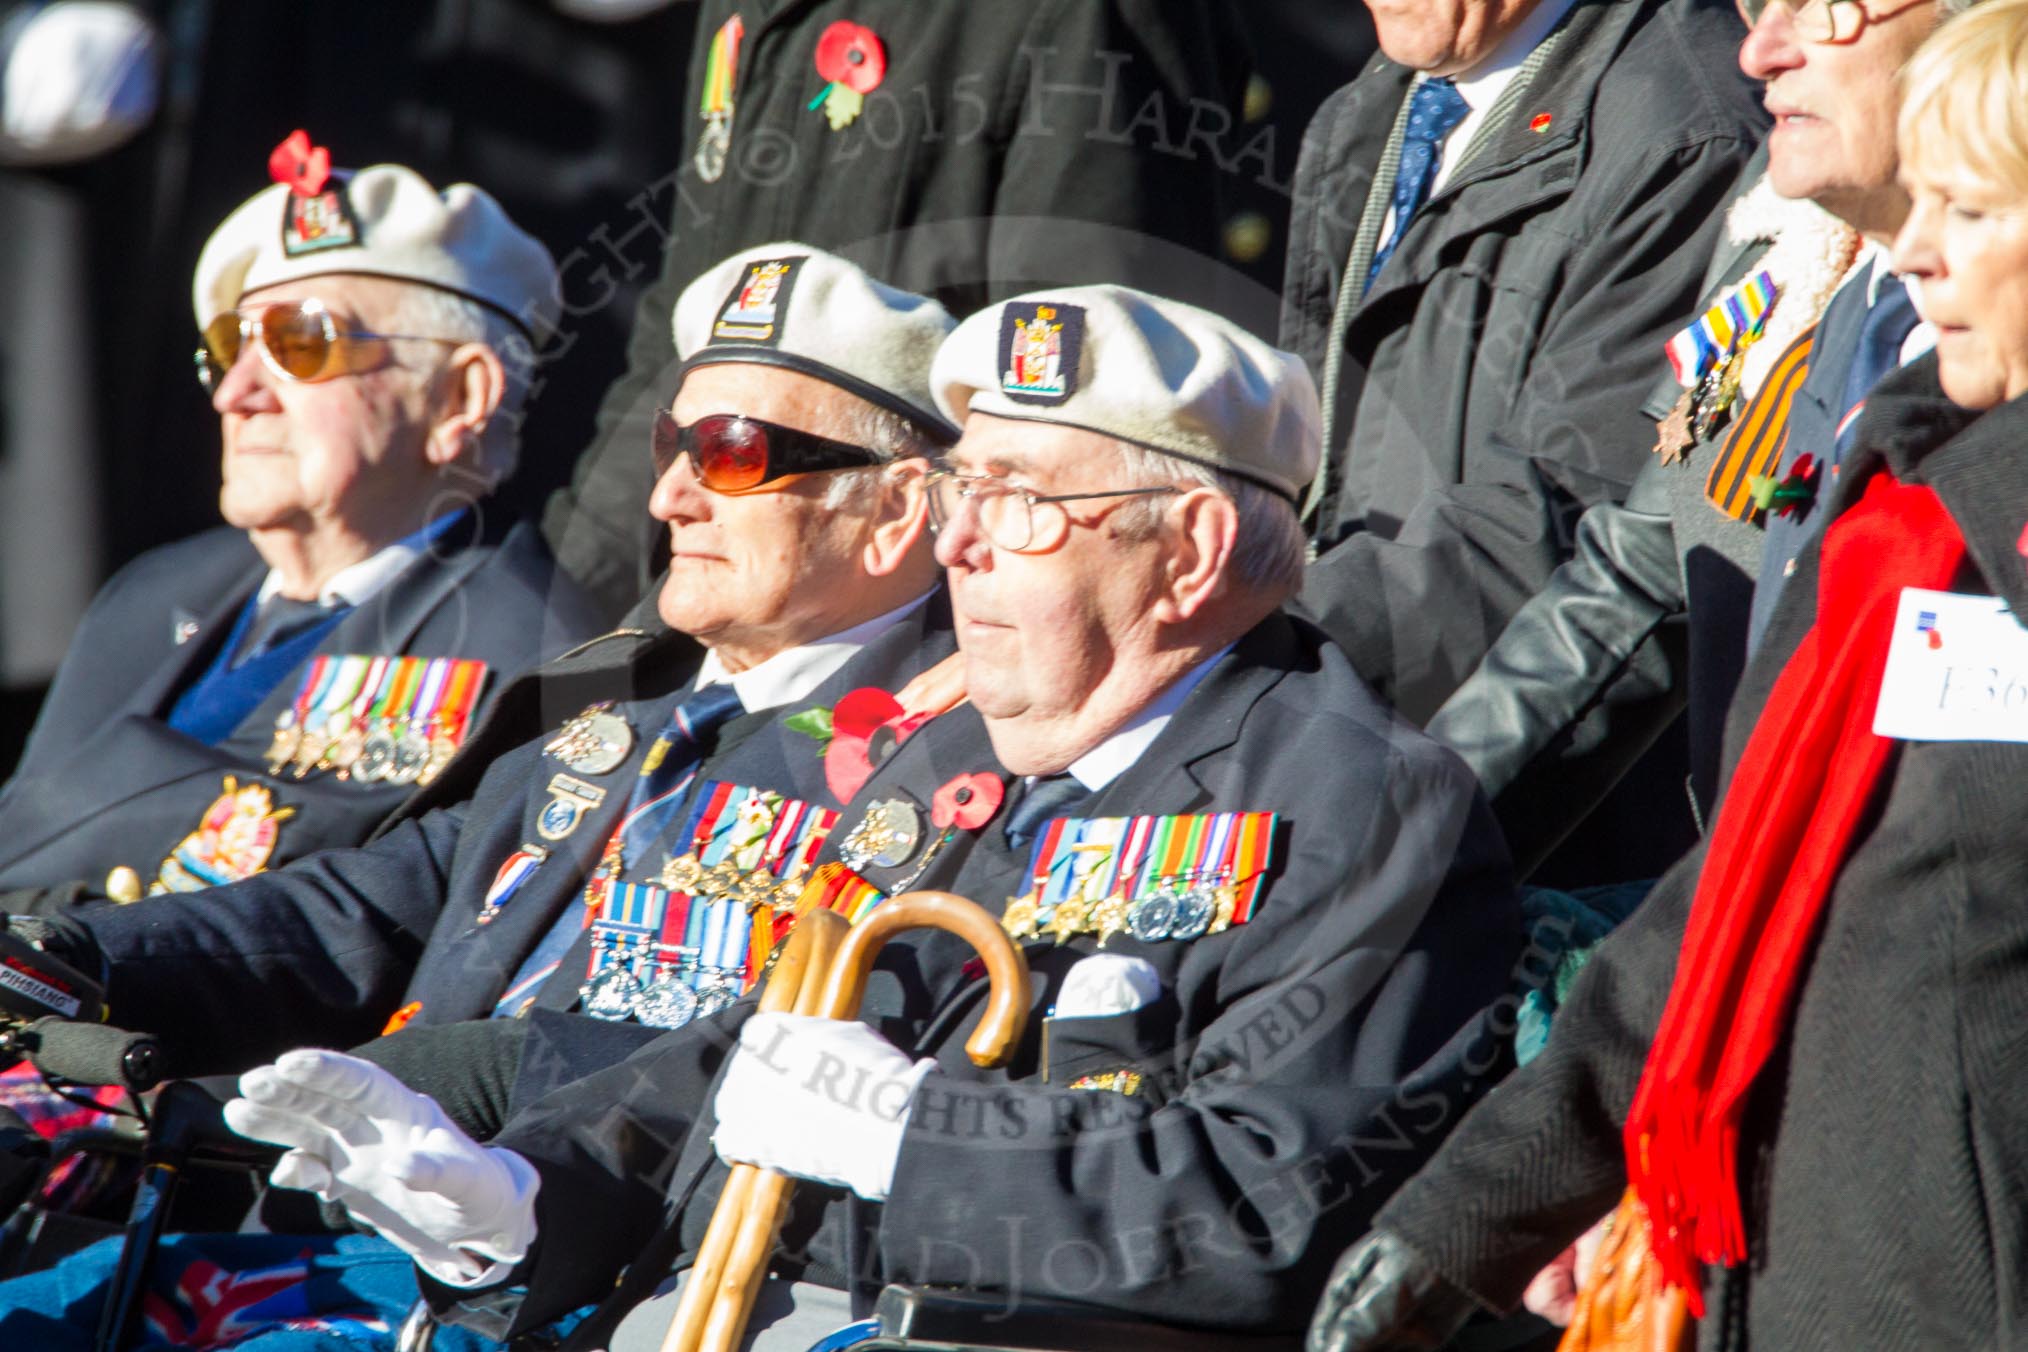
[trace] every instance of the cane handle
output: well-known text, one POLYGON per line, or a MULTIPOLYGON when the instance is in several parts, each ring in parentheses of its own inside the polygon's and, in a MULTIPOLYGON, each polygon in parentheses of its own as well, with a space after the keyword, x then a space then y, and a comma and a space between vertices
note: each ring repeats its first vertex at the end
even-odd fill
POLYGON ((980 1067, 998 1066, 1011 1057, 1020 1040, 1028 1015, 1032 993, 1026 959, 990 912, 962 897, 943 891, 916 891, 890 898, 852 927, 831 965, 819 1013, 834 1019, 855 1019, 877 951, 894 935, 913 928, 942 929, 968 942, 985 962, 990 985, 986 1007, 965 1046, 969 1058, 980 1067))

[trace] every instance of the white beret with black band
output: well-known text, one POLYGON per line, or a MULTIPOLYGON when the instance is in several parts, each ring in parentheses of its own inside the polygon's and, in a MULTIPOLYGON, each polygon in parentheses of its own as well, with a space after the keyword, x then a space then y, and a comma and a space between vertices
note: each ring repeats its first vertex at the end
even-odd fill
POLYGON ((681 294, 673 314, 673 334, 684 372, 713 363, 744 362, 776 366, 810 375, 906 418, 946 444, 956 440, 957 425, 939 413, 930 390, 931 363, 957 323, 937 301, 888 286, 846 260, 805 244, 785 242, 744 250, 700 275, 681 294))
POLYGON ((1322 424, 1315 385, 1304 363, 1215 313, 1127 288, 1103 285, 1035 292, 988 307, 965 320, 939 350, 931 378, 939 408, 956 423, 972 412, 1076 427, 1239 475, 1298 502, 1318 469, 1322 424))
POLYGON ((557 269, 546 247, 511 221, 496 200, 480 188, 460 182, 439 192, 417 172, 400 165, 378 165, 354 171, 331 167, 328 152, 299 131, 275 149, 268 167, 277 181, 241 205, 214 232, 201 253, 193 285, 193 305, 199 327, 239 304, 242 296, 278 284, 324 275, 376 276, 426 285, 472 300, 514 321, 540 346, 554 330, 561 309, 557 269))

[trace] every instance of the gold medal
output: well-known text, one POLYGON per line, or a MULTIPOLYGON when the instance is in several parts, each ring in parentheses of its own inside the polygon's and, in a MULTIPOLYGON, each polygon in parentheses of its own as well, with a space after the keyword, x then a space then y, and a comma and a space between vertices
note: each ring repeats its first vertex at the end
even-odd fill
POLYGON ((1235 916, 1239 890, 1232 882, 1228 881, 1219 885, 1215 891, 1215 912, 1208 933, 1219 933, 1229 928, 1235 916))
POLYGON ((1112 936, 1126 931, 1129 903, 1125 895, 1113 892, 1090 910, 1090 922, 1098 937, 1098 946, 1103 949, 1112 936))
POLYGON ((695 894, 701 884, 705 871, 698 856, 692 852, 670 860, 663 868, 657 880, 659 885, 669 891, 687 894, 695 894))
POLYGON ((319 763, 328 745, 328 738, 321 732, 315 729, 307 729, 301 735, 296 753, 293 758, 293 778, 302 779, 319 763))
POLYGON ((1056 943, 1060 944, 1090 928, 1088 922, 1092 907, 1084 898, 1075 895, 1065 898, 1057 904, 1047 928, 1056 943))
POLYGON ((267 756, 269 776, 279 775, 291 762, 299 749, 302 735, 300 729, 291 723, 287 726, 277 726, 267 756))
POLYGON ((1002 917, 1002 927, 1011 938, 1022 940, 1036 937, 1037 901, 1033 892, 1020 897, 1008 899, 1002 917))
POLYGON ((737 890, 743 880, 744 874, 729 860, 723 860, 716 865, 705 871, 699 883, 698 893, 707 898, 722 898, 732 896, 737 890))
POLYGON ((365 734, 358 727, 349 729, 333 741, 329 753, 330 764, 337 770, 340 779, 349 779, 351 770, 361 757, 366 739, 365 734))
POLYGON ((769 903, 777 892, 777 881, 773 874, 761 867, 745 875, 734 888, 730 894, 743 905, 750 916, 760 907, 769 903))
POLYGON ((438 732, 430 738, 428 756, 422 768, 418 781, 422 786, 434 781, 450 763, 459 748, 458 742, 447 734, 438 732))

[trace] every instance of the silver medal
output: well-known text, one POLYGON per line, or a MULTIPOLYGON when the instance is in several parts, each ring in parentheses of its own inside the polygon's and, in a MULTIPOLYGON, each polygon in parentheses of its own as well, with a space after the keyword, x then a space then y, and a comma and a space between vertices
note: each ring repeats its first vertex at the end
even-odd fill
POLYGON ((1190 886, 1177 895, 1173 920, 1169 928, 1169 938, 1187 941, 1201 937, 1207 932, 1216 912, 1216 892, 1211 886, 1199 884, 1190 886))
POLYGON ((1167 891, 1158 891, 1135 903, 1128 913, 1128 932, 1137 940, 1150 943, 1164 940, 1170 936, 1177 919, 1178 909, 1176 896, 1167 891))
POLYGON ((642 992, 640 982, 622 965, 615 963, 598 973, 580 992, 585 1012, 593 1017, 611 1021, 623 1021, 631 1017, 642 992))
POLYGON ((693 159, 694 165, 701 180, 707 183, 715 183, 722 177, 728 158, 730 145, 729 118, 722 116, 713 116, 708 121, 700 137, 693 159))
POLYGON ((664 1029, 674 1029, 685 1025, 696 1016, 699 1006, 698 995, 673 972, 664 972, 642 992, 633 1007, 634 1016, 643 1024, 664 1029))

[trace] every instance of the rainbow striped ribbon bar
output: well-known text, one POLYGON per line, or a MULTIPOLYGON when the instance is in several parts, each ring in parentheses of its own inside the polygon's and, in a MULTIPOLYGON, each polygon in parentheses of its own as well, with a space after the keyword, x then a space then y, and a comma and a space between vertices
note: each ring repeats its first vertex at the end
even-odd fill
POLYGON ((1707 311, 1666 343, 1665 353, 1677 382, 1685 388, 1693 387, 1717 365, 1735 353, 1746 339, 1758 336, 1780 292, 1768 271, 1762 270, 1741 281, 1707 311))

